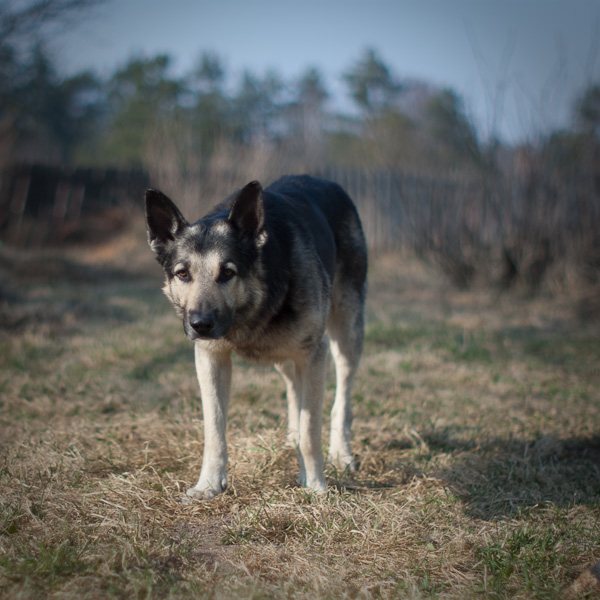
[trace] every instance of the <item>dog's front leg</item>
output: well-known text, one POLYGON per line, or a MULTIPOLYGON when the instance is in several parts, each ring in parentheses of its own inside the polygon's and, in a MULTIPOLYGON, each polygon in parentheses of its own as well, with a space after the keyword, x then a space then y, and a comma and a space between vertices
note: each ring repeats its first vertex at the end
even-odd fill
POLYGON ((284 380, 286 384, 286 394, 288 405, 288 430, 287 434, 286 445, 294 448, 298 447, 299 437, 299 427, 300 409, 305 393, 304 387, 305 383, 305 379, 297 369, 293 360, 289 360, 275 365, 284 380))
POLYGON ((204 348, 201 343, 196 343, 195 350, 195 360, 202 401, 204 422, 204 449, 201 473, 197 484, 186 492, 188 496, 201 499, 210 499, 223 492, 227 486, 227 465, 226 422, 230 391, 232 365, 230 352, 215 353, 204 348))
POLYGON ((299 431, 300 469, 300 481, 308 488, 318 492, 326 491, 326 484, 324 473, 323 455, 321 443, 323 395, 328 358, 328 343, 323 339, 308 363, 300 371, 300 376, 305 378, 303 387, 305 391, 300 410, 299 431))

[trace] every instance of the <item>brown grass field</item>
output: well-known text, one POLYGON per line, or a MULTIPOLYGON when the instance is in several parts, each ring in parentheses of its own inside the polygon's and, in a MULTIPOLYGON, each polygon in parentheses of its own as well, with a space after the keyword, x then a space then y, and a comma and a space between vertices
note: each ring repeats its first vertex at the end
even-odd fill
MULTIPOLYGON (((202 416, 193 363, 193 350, 161 289, 161 274, 138 229, 104 246, 58 252, 0 249, 0 597, 9 599, 192 598, 276 599, 417 598, 561 598, 580 572, 600 558, 600 326, 577 318, 577 291, 557 297, 494 293, 488 290, 456 291, 413 258, 395 255, 372 257, 365 352, 354 394, 355 417, 353 447, 360 467, 355 476, 328 470, 329 492, 316 496, 296 486, 296 453, 285 448, 285 388, 275 371, 236 361, 229 425, 230 469, 228 492, 213 501, 181 505, 182 494, 198 477, 202 453, 202 416)), ((324 410, 331 408, 334 385, 330 374, 324 410)))

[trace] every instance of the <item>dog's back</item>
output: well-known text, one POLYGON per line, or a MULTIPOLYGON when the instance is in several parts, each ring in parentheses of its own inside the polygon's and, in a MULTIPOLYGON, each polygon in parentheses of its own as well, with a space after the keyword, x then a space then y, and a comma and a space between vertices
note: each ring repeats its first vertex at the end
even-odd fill
POLYGON ((366 292, 367 256, 366 243, 358 214, 355 205, 343 189, 336 183, 304 175, 283 177, 270 185, 264 190, 265 212, 267 219, 271 218, 273 225, 278 227, 293 228, 283 236, 288 240, 298 235, 311 239, 332 284, 345 290, 348 286, 358 293, 363 303, 366 292))
POLYGON ((283 207, 284 212, 292 208, 298 217, 306 221, 309 228, 306 233, 313 236, 319 253, 325 265, 333 267, 330 251, 326 244, 329 240, 329 232, 333 233, 333 239, 336 249, 336 257, 344 265, 349 259, 353 262, 355 278, 364 280, 366 276, 366 266, 367 256, 365 240, 357 211, 351 199, 337 183, 305 175, 283 177, 271 184, 264 191, 266 216, 279 213, 283 207), (328 231, 325 231, 324 217, 328 231))

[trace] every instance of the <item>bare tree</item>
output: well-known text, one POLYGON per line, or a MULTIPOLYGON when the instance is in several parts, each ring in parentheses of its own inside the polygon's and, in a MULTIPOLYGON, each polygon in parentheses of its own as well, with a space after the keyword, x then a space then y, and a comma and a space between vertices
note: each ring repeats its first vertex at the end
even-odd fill
POLYGON ((85 11, 103 4, 106 0, 31 0, 27 1, 9 0, 0 0, 0 45, 19 41, 35 32, 39 32, 40 28, 46 25, 71 19, 85 11))

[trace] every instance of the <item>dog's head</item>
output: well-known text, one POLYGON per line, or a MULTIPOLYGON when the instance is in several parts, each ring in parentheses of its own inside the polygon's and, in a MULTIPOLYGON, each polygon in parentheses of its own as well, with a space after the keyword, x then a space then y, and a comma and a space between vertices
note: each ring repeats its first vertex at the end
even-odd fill
POLYGON ((250 183, 230 198, 223 208, 192 224, 188 223, 174 203, 160 191, 148 190, 144 199, 149 243, 165 273, 166 280, 164 290, 183 320, 184 330, 190 339, 219 339, 225 337, 231 329, 242 322, 259 302, 264 292, 260 283, 260 252, 267 238, 261 185, 256 181, 250 183))

